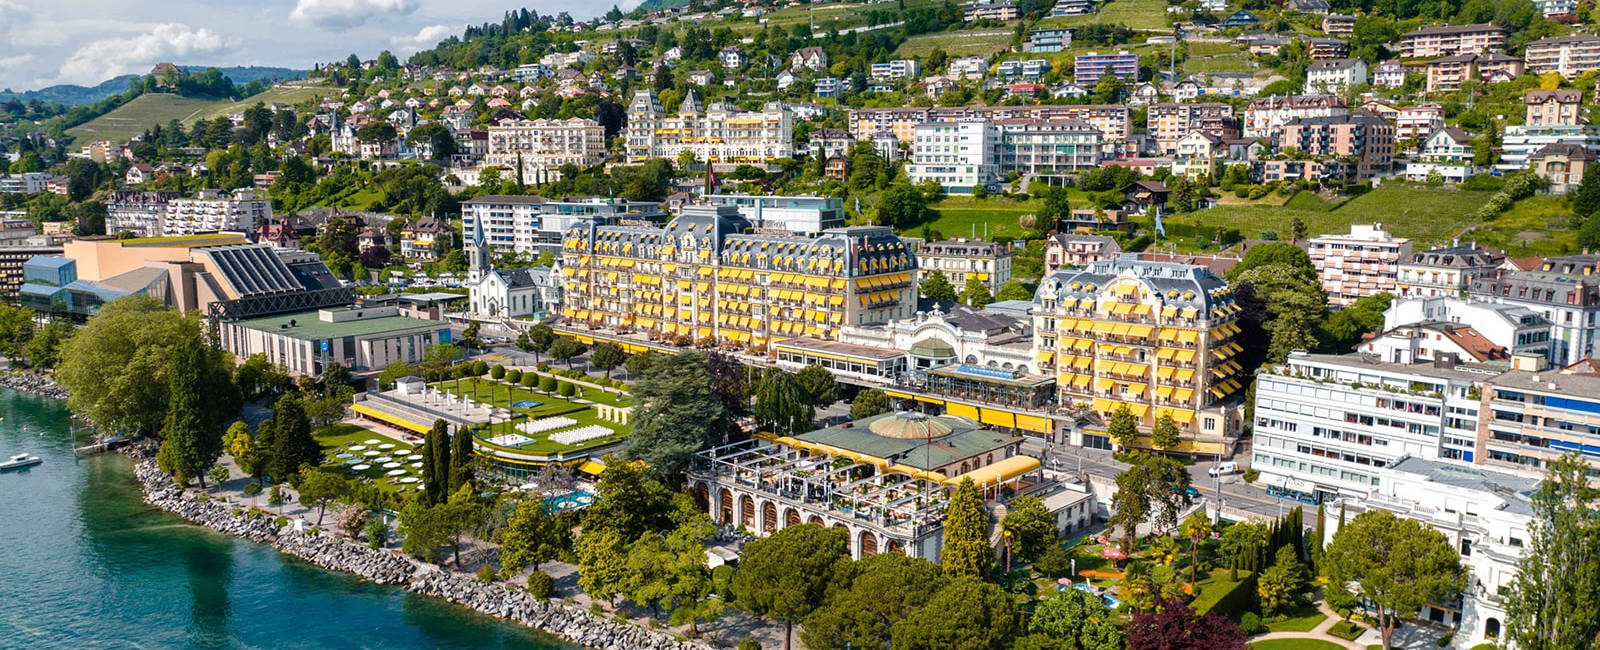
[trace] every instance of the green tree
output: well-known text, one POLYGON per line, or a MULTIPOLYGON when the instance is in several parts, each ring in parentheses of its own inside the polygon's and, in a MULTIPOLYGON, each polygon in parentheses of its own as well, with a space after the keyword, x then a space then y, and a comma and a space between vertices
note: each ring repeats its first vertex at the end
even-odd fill
POLYGON ((920 284, 922 296, 931 300, 952 301, 958 301, 959 297, 942 270, 934 269, 927 274, 920 284))
POLYGON ((695 510, 693 499, 686 494, 668 489, 664 484, 649 477, 640 466, 608 455, 603 460, 606 468, 596 485, 594 503, 583 511, 582 523, 585 534, 601 528, 611 528, 619 530, 623 539, 636 539, 647 530, 666 530, 695 510))
POLYGON ((1152 429, 1151 434, 1152 445, 1158 449, 1167 450, 1177 447, 1181 442, 1177 425, 1170 414, 1163 414, 1152 429))
POLYGON ((839 568, 835 577, 834 591, 828 596, 823 606, 805 618, 801 638, 807 648, 815 650, 845 650, 849 648, 882 648, 890 645, 892 627, 926 602, 928 595, 938 592, 947 582, 940 568, 926 559, 909 557, 894 553, 885 553, 864 558, 839 568))
POLYGON ((716 582, 708 565, 705 544, 715 533, 715 526, 702 514, 697 514, 682 523, 667 535, 666 542, 668 571, 667 600, 673 607, 668 623, 679 625, 687 623, 690 627, 689 636, 693 638, 699 635, 698 624, 703 621, 712 621, 720 616, 725 606, 725 601, 716 595, 716 582))
POLYGON ((163 467, 181 484, 192 478, 199 479, 201 489, 205 488, 204 471, 213 465, 222 453, 223 422, 213 410, 208 398, 216 393, 217 387, 210 384, 216 377, 208 376, 206 358, 210 352, 204 343, 195 336, 178 341, 171 352, 169 369, 167 374, 169 393, 165 423, 162 430, 161 457, 167 461, 163 467))
POLYGON ((299 487, 299 499, 302 504, 318 509, 317 526, 321 525, 325 508, 336 501, 343 499, 349 493, 350 487, 343 478, 335 473, 318 469, 314 469, 306 474, 299 487))
POLYGON ((1257 582, 1257 595, 1264 614, 1273 615, 1287 610, 1295 604, 1305 587, 1307 578, 1306 571, 1295 550, 1291 545, 1285 545, 1278 548, 1274 563, 1262 572, 1257 582))
POLYGON ((572 359, 582 355, 587 349, 586 345, 570 337, 558 337, 550 347, 549 354, 553 359, 566 362, 570 370, 572 359))
POLYGON ((1531 499, 1533 514, 1527 547, 1517 566, 1517 574, 1506 596, 1506 640, 1521 650, 1582 650, 1595 648, 1600 624, 1593 612, 1600 611, 1600 523, 1595 520, 1593 508, 1600 494, 1588 481, 1588 464, 1575 453, 1557 459, 1531 499))
POLYGON ((588 596, 598 601, 611 601, 621 592, 628 578, 628 550, 620 532, 616 529, 606 528, 593 531, 586 530, 578 539, 576 552, 578 561, 579 575, 578 584, 588 596))
POLYGON ((675 476, 685 468, 693 455, 710 444, 724 425, 725 410, 719 399, 707 356, 698 350, 677 354, 668 362, 653 364, 651 371, 633 384, 632 395, 636 404, 632 432, 622 452, 625 458, 643 460, 657 476, 675 476))
POLYGON ((272 449, 270 456, 270 472, 274 479, 282 481, 297 475, 302 464, 320 465, 323 457, 322 448, 313 436, 310 422, 306 415, 300 397, 293 395, 285 395, 274 404, 271 433, 272 449))
POLYGON ((810 405, 817 408, 824 408, 838 401, 840 389, 838 384, 830 371, 819 365, 814 364, 806 366, 796 373, 796 378, 802 389, 802 394, 806 396, 810 405))
POLYGON ((416 557, 432 560, 435 553, 450 537, 436 507, 430 506, 423 498, 414 498, 400 511, 396 530, 403 538, 401 548, 403 552, 416 557))
POLYGON ((1062 650, 1123 650, 1125 642, 1125 635, 1114 614, 1099 597, 1079 589, 1066 589, 1049 598, 1039 601, 1029 622, 1029 631, 1063 641, 1062 650))
POLYGON ((223 438, 223 446, 240 470, 249 476, 259 478, 264 470, 264 457, 248 425, 242 421, 236 421, 230 425, 223 438))
POLYGON ((1014 279, 1006 282, 1000 289, 996 297, 998 301, 1011 301, 1015 300, 1030 301, 1033 299, 1033 293, 1026 288, 1020 281, 1014 279))
POLYGON ((753 541, 745 546, 732 587, 737 602, 750 613, 784 623, 785 629, 784 648, 791 648, 793 625, 808 616, 823 603, 838 565, 848 558, 848 541, 846 531, 813 524, 785 527, 769 537, 753 541))
POLYGON ((289 381, 287 374, 270 362, 264 353, 251 354, 235 373, 236 381, 242 395, 247 398, 252 399, 279 393, 287 388, 289 381))
POLYGON ((508 576, 530 567, 537 570, 542 563, 556 559, 567 545, 568 529, 550 509, 542 495, 536 494, 516 503, 500 533, 502 573, 508 576))
POLYGON ((962 300, 974 308, 981 308, 992 303, 994 299, 983 282, 979 280, 975 274, 969 274, 961 295, 962 300))
POLYGON ((1580 225, 1587 224, 1590 216, 1600 209, 1600 175, 1591 175, 1585 174, 1582 181, 1576 190, 1567 195, 1572 208, 1572 212, 1580 225))
POLYGON ((23 354, 36 329, 35 321, 36 313, 30 308, 0 304, 0 353, 9 359, 17 359, 23 354))
POLYGON ((526 333, 519 336, 517 346, 521 349, 535 354, 535 362, 540 361, 538 356, 548 351, 556 339, 556 335, 552 327, 546 323, 539 323, 530 328, 526 333))
POLYGON ((892 631, 893 647, 897 650, 1001 650, 1008 648, 1018 629, 1015 598, 997 586, 972 576, 953 578, 949 584, 934 594, 925 605, 894 626, 892 631))
POLYGON ((378 378, 380 390, 389 390, 394 388, 396 380, 405 377, 419 375, 419 370, 413 365, 401 360, 395 360, 385 367, 379 374, 378 378))
POLYGON ((1106 428, 1107 434, 1119 447, 1127 448, 1137 442, 1138 436, 1137 420, 1125 403, 1119 403, 1113 411, 1106 428))
POLYGON ((451 439, 451 480, 449 484, 453 487, 467 484, 475 481, 474 467, 475 457, 473 435, 468 429, 461 429, 451 439))
POLYGON ((994 558, 994 553, 989 541, 989 533, 991 525, 990 514, 984 504, 982 495, 970 478, 965 478, 957 487, 952 494, 947 505, 944 525, 945 542, 941 560, 946 575, 953 578, 964 577, 987 578, 994 558))
POLYGON ((71 326, 64 323, 52 321, 48 323, 35 334, 27 344, 26 352, 30 362, 36 368, 54 369, 59 363, 61 350, 63 343, 72 336, 74 332, 71 326))
POLYGON ((627 355, 620 345, 609 342, 598 342, 595 346, 593 352, 590 356, 590 363, 594 366, 606 371, 606 378, 610 378, 612 370, 625 362, 627 355))
MULTIPOLYGON (((1269 242, 1251 247, 1244 255, 1225 275, 1230 282, 1236 282, 1244 272, 1261 267, 1280 264, 1315 274, 1316 269, 1305 250, 1291 243, 1279 242, 1269 242)), ((1301 228, 1301 238, 1304 238, 1304 227, 1302 223, 1301 228)))
POLYGON ((1324 556, 1325 571, 1334 584, 1356 584, 1361 592, 1378 610, 1379 629, 1384 650, 1389 650, 1393 633, 1401 618, 1412 616, 1423 606, 1455 594, 1464 587, 1466 575, 1456 551, 1442 533, 1413 520, 1400 518, 1387 511, 1374 509, 1361 513, 1337 531, 1324 556))
POLYGON ((888 412, 889 408, 887 395, 880 389, 866 389, 859 391, 851 402, 849 416, 853 419, 861 419, 888 412))
POLYGON ((1040 555, 1055 543, 1055 517, 1046 510, 1042 501, 1033 495, 1022 495, 1006 504, 1006 513, 1001 520, 1001 528, 1007 543, 1007 569, 1010 569, 1011 555, 1013 551, 1027 561, 1032 562, 1038 559, 1040 555))
POLYGON ((431 463, 426 463, 423 468, 426 473, 423 475, 425 493, 432 503, 442 503, 452 494, 456 487, 452 482, 453 466, 451 460, 451 436, 448 430, 448 425, 441 420, 437 420, 424 439, 425 451, 431 458, 431 463))
POLYGON ((1131 550, 1136 537, 1136 526, 1149 520, 1155 533, 1169 530, 1178 524, 1176 515, 1193 501, 1188 493, 1190 478, 1186 468, 1175 460, 1158 456, 1143 455, 1135 460, 1132 465, 1116 477, 1117 491, 1113 498, 1111 523, 1122 529, 1125 550, 1131 550))
POLYGON ((773 368, 766 371, 757 386, 753 414, 758 430, 768 431, 781 436, 791 436, 812 430, 815 417, 814 409, 800 381, 792 374, 777 368, 773 368))
POLYGON ((1211 524, 1203 509, 1193 513, 1183 521, 1181 533, 1190 543, 1189 581, 1192 587, 1197 584, 1197 573, 1199 565, 1199 544, 1211 534, 1211 524))
POLYGON ((1224 529, 1220 542, 1220 552, 1230 560, 1230 581, 1238 581, 1238 571, 1242 568, 1253 570, 1259 568, 1256 564, 1262 549, 1266 544, 1266 530, 1262 525, 1251 522, 1237 522, 1224 529))
POLYGON ((439 524, 451 545, 454 564, 461 567, 459 551, 463 535, 469 530, 481 524, 489 514, 487 506, 478 500, 473 483, 464 483, 450 497, 447 502, 434 508, 439 519, 439 524))
POLYGON ((1317 325, 1326 321, 1328 310, 1327 299, 1320 282, 1313 271, 1284 264, 1268 264, 1240 273, 1235 284, 1245 311, 1270 336, 1265 359, 1270 363, 1282 363, 1293 350, 1315 350, 1317 325))

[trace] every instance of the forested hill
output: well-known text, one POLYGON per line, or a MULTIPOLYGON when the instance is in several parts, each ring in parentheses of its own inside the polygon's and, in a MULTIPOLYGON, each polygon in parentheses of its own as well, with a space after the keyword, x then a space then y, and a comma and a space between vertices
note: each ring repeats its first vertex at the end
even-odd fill
MULTIPOLYGON (((39 89, 19 92, 8 89, 0 90, 0 101, 16 98, 26 102, 37 99, 45 104, 63 104, 69 106, 92 104, 128 90, 130 81, 142 76, 129 74, 118 76, 91 87, 71 84, 61 84, 39 89)), ((246 66, 216 68, 220 73, 234 84, 242 86, 252 81, 261 81, 262 85, 304 77, 306 71, 280 67, 246 66)), ((201 71, 210 67, 201 65, 179 65, 180 68, 191 71, 201 71)))

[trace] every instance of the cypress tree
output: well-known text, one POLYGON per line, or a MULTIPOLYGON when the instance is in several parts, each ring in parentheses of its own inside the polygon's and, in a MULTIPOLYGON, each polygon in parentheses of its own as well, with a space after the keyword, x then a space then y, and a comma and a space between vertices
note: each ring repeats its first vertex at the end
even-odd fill
POLYGON ((991 523, 981 495, 971 479, 964 479, 952 495, 947 506, 944 524, 945 532, 945 544, 941 559, 945 574, 950 577, 972 577, 981 580, 988 580, 994 553, 988 539, 991 523))
POLYGON ((293 395, 286 395, 275 404, 273 418, 275 425, 272 457, 274 478, 280 481, 294 477, 302 464, 319 465, 322 459, 322 449, 313 436, 310 422, 299 399, 293 395))
POLYGON ((474 442, 472 433, 467 429, 461 429, 454 436, 452 443, 452 450, 451 457, 453 464, 451 479, 451 484, 458 487, 473 481, 474 477, 472 467, 474 442))
POLYGON ((448 468, 442 469, 436 464, 436 455, 435 448, 440 435, 448 425, 443 419, 438 419, 425 435, 421 451, 423 465, 422 470, 422 475, 424 483, 424 496, 429 503, 441 503, 446 493, 441 489, 440 476, 448 472, 448 468))
POLYGON ((453 467, 451 460, 451 437, 446 426, 436 426, 437 437, 433 443, 434 465, 439 493, 436 503, 443 503, 454 491, 454 486, 451 480, 451 474, 453 467))
POLYGON ((222 450, 222 431, 216 418, 208 414, 209 404, 205 403, 210 391, 206 385, 209 380, 205 377, 206 351, 198 338, 186 337, 174 346, 169 357, 168 383, 169 387, 168 407, 162 433, 167 470, 182 482, 191 477, 198 478, 201 488, 205 487, 205 471, 220 457, 222 450))

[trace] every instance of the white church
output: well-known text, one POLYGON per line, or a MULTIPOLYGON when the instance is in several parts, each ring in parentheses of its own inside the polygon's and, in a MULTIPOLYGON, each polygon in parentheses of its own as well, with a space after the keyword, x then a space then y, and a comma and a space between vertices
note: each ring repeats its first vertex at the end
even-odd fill
POLYGON ((493 264, 491 248, 487 245, 480 221, 475 221, 472 235, 467 242, 469 262, 468 286, 470 314, 477 317, 540 320, 559 311, 561 299, 561 291, 558 260, 555 267, 531 267, 508 269, 496 269, 493 264))

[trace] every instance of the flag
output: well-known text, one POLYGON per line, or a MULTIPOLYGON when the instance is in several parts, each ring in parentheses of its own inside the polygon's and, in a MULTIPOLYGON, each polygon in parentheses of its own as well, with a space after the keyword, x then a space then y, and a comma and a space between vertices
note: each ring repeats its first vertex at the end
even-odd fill
POLYGON ((858 195, 857 197, 854 197, 855 206, 855 210, 859 216, 862 212, 862 209, 860 200, 858 195))
POLYGON ((716 182, 714 176, 710 163, 708 161, 706 169, 707 176, 704 191, 705 194, 714 194, 716 182))
POLYGON ((1154 210, 1154 227, 1158 237, 1166 237, 1166 235, 1161 217, 1161 213, 1159 209, 1154 210))

